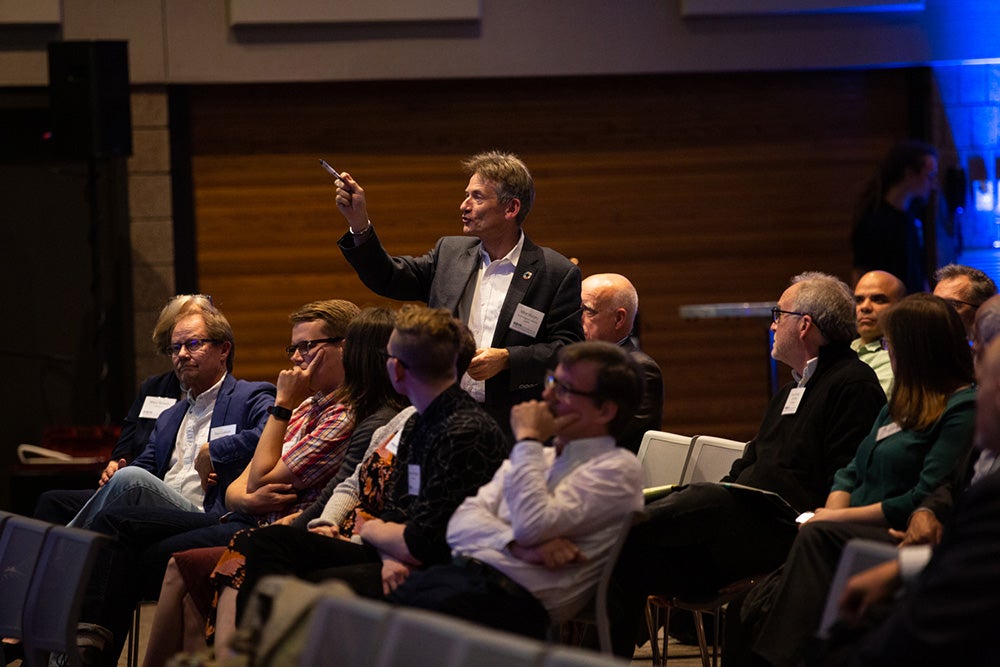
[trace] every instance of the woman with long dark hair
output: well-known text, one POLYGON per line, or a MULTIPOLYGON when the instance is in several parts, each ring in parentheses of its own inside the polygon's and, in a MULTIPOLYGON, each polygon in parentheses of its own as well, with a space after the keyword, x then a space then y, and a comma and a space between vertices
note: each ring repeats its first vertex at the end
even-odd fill
POLYGON ((752 594, 745 606, 746 616, 752 618, 754 610, 770 609, 765 618, 756 620, 754 652, 772 665, 798 665, 818 627, 822 609, 844 543, 855 537, 890 541, 889 528, 904 531, 911 514, 931 491, 950 478, 971 447, 975 417, 975 395, 972 357, 960 317, 943 299, 922 292, 905 298, 885 312, 883 326, 895 378, 890 401, 877 418, 869 435, 861 442, 852 463, 837 472, 827 501, 800 530, 779 579, 768 595, 752 594))

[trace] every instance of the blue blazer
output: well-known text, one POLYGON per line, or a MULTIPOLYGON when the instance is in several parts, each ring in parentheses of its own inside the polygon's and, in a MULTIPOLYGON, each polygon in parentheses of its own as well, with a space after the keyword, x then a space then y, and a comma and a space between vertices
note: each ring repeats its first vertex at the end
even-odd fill
MULTIPOLYGON (((267 409, 274 404, 276 389, 271 383, 238 380, 228 373, 220 389, 213 411, 211 429, 235 424, 236 430, 234 434, 210 440, 209 451, 219 481, 205 493, 204 511, 224 513, 225 490, 243 471, 251 459, 268 416, 267 409)), ((178 431, 189 404, 185 399, 163 412, 157 420, 147 447, 132 463, 163 479, 168 470, 178 431)))
MULTIPOLYGON (((579 268, 563 256, 551 249, 538 246, 525 236, 519 261, 497 321, 492 347, 508 349, 511 367, 486 381, 486 407, 507 430, 511 405, 540 396, 546 371, 555 367, 557 352, 565 344, 583 340, 581 314, 581 274, 579 268), (535 336, 528 336, 509 327, 516 309, 522 304, 541 312, 544 317, 535 336)), ((377 294, 394 299, 426 302, 431 308, 444 307, 457 316, 460 303, 467 287, 478 270, 480 241, 474 237, 448 236, 440 238, 434 248, 421 257, 402 256, 393 258, 385 251, 374 230, 364 244, 355 247, 350 232, 338 241, 339 247, 364 284, 377 294)))

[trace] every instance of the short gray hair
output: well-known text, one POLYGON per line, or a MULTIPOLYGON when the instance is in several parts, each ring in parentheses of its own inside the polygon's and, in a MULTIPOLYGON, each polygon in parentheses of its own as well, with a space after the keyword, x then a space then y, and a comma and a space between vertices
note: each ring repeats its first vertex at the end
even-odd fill
POLYGON ((847 284, 835 276, 819 272, 805 272, 792 277, 791 284, 800 286, 794 296, 791 310, 810 315, 827 342, 851 342, 856 336, 856 314, 854 296, 847 284))
POLYGON ((938 283, 944 280, 965 276, 970 279, 970 293, 967 297, 974 306, 978 306, 997 293, 997 288, 994 282, 984 271, 971 267, 952 263, 937 269, 934 275, 935 282, 938 283))

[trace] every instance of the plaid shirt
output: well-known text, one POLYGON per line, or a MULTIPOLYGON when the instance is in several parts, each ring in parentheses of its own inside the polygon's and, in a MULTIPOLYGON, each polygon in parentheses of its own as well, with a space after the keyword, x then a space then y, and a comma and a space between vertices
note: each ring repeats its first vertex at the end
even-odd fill
POLYGON ((266 516, 266 522, 270 523, 284 516, 308 507, 321 493, 324 486, 338 471, 344 459, 354 427, 354 415, 346 406, 334 401, 334 393, 325 396, 317 395, 307 399, 295 409, 285 432, 282 459, 288 468, 303 485, 298 491, 298 500, 283 511, 272 513, 266 516))

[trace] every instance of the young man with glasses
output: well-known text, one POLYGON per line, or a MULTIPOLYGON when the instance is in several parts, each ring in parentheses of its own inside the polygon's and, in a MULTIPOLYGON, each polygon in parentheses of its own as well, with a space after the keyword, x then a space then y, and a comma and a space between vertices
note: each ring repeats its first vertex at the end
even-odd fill
POLYGON ((619 612, 612 617, 615 653, 631 656, 637 635, 636 631, 647 595, 713 596, 722 588, 744 578, 771 571, 783 563, 797 531, 795 515, 823 505, 832 486, 834 474, 851 460, 859 443, 867 434, 887 399, 873 371, 848 347, 856 332, 854 296, 844 282, 830 275, 810 271, 794 277, 772 312, 773 358, 791 367, 793 380, 771 399, 757 434, 720 483, 689 484, 646 507, 651 519, 635 527, 623 549, 614 577, 622 598, 619 612), (746 492, 721 483, 729 483, 778 494, 791 507, 784 512, 754 491, 746 492))
POLYGON ((449 521, 447 538, 455 557, 452 563, 412 573, 390 597, 390 601, 443 612, 512 632, 543 638, 551 624, 569 620, 592 598, 600 572, 625 517, 642 509, 641 468, 633 453, 616 445, 616 439, 641 399, 641 377, 639 368, 622 348, 606 342, 575 343, 561 349, 557 368, 546 379, 543 401, 528 401, 513 407, 510 420, 517 443, 491 481, 461 504, 449 521))

